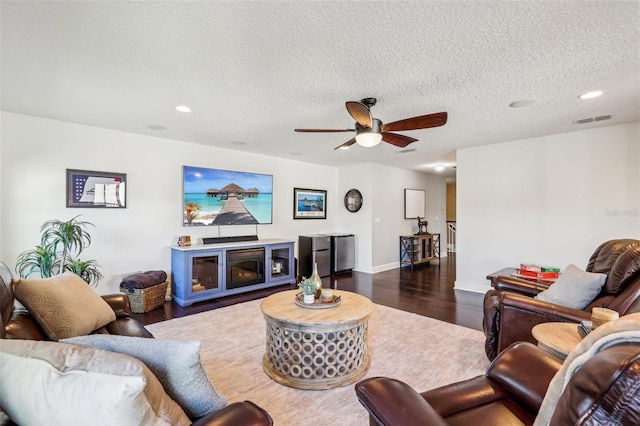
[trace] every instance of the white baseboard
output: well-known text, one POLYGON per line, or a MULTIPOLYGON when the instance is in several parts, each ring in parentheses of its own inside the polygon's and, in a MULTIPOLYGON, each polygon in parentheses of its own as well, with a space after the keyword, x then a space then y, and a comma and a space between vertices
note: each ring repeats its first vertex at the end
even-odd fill
POLYGON ((398 262, 393 262, 387 264, 375 266, 376 267, 371 268, 371 273, 377 273, 393 269, 396 269, 400 267, 400 263, 398 262))
POLYGON ((491 286, 487 284, 484 285, 476 283, 468 282, 463 282, 456 280, 454 284, 454 290, 460 290, 472 292, 477 293, 484 294, 491 289, 491 286))
MULTIPOLYGON (((373 274, 399 268, 401 267, 400 262, 396 261, 397 262, 393 262, 386 264, 371 267, 362 268, 358 267, 354 268, 354 272, 355 271, 373 274)), ((438 266, 437 261, 442 261, 448 257, 444 253, 439 260, 434 260, 432 265, 438 266)))

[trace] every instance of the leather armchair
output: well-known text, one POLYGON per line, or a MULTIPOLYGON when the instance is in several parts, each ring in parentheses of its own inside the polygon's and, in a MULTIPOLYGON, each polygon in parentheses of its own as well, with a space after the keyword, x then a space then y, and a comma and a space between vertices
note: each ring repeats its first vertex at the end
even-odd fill
MULTIPOLYGON (((35 319, 23 308, 15 309, 11 270, 0 261, 0 339, 49 340, 44 331, 35 319)), ((268 426, 273 424, 273 420, 265 410, 250 401, 230 403, 221 409, 199 419, 195 419, 194 425, 201 426, 216 426, 233 425, 256 426, 268 426)), ((107 325, 96 330, 92 333, 113 334, 153 338, 153 336, 140 322, 133 318, 130 303, 125 293, 119 294, 102 295, 103 299, 109 304, 116 314, 116 319, 107 325)), ((15 424, 9 420, 9 425, 15 424)))
MULTIPOLYGON (((7 266, 0 262, 0 338, 9 338, 31 340, 49 340, 43 329, 25 308, 15 308, 11 273, 7 266)), ((125 293, 101 296, 109 304, 116 314, 116 320, 92 332, 98 334, 114 334, 141 337, 154 337, 140 322, 133 318, 129 300, 125 293)))
MULTIPOLYGON (((562 364, 561 360, 528 342, 518 342, 502 352, 489 366, 485 375, 420 393, 401 381, 385 377, 377 377, 366 379, 356 384, 355 389, 359 401, 370 412, 370 425, 405 426, 432 425, 470 425, 479 426, 518 425, 531 425, 534 421, 551 380, 562 364)), ((580 424, 608 424, 631 425, 640 424, 640 342, 619 344, 601 351, 584 364, 572 377, 554 410, 551 425, 580 424)))
POLYGON ((549 287, 542 284, 506 276, 501 276, 494 279, 494 289, 489 290, 484 296, 484 309, 483 328, 485 336, 485 352, 491 361, 502 351, 514 342, 521 341, 536 342, 530 331, 535 325, 546 322, 577 322, 590 319, 592 307, 604 307, 618 312, 620 316, 635 312, 640 312, 640 240, 628 239, 619 239, 605 242, 598 247, 589 260, 586 271, 607 274, 607 280, 599 295, 581 311, 534 299, 534 296, 549 287))

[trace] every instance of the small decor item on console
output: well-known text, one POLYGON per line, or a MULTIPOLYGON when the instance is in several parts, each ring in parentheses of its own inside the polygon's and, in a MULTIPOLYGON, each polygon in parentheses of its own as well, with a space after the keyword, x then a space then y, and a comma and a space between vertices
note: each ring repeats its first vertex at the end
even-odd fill
POLYGON ((190 236, 180 236, 178 239, 178 246, 189 246, 191 245, 191 241, 190 236))
POLYGON ((416 235, 427 235, 428 233, 427 226, 428 228, 428 221, 424 220, 423 220, 419 217, 417 218, 418 222, 418 231, 416 235))

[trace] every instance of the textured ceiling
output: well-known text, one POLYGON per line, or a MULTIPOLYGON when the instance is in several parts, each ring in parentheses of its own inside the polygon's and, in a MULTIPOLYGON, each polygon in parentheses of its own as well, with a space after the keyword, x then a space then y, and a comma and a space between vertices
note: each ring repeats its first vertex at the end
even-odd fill
POLYGON ((357 1, 131 2, 123 1, 2 2, 1 31, 2 110, 322 164, 343 165, 371 162, 429 172, 435 163, 454 164, 458 148, 631 122, 640 120, 640 5, 639 1, 470 1, 357 1), (420 140, 409 146, 417 151, 401 154, 400 149, 384 143, 371 149, 355 145, 347 151, 333 149, 353 136, 349 133, 294 133, 293 128, 354 128, 343 102, 376 96, 373 116, 385 122, 447 110, 449 122, 440 128, 401 132, 420 140), (612 114, 611 120, 583 125, 574 124, 575 119, 612 114), (604 96, 587 101, 578 99, 579 94, 596 89, 604 90, 604 96), (526 108, 509 108, 509 102, 532 98, 536 103, 526 108), (179 103, 192 107, 189 115, 173 110, 179 103), (148 129, 150 125, 166 127, 164 131, 148 129))

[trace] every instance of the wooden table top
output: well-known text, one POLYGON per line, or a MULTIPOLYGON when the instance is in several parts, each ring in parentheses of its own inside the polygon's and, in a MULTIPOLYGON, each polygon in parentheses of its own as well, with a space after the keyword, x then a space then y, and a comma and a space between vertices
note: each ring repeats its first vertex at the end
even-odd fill
POLYGON ((576 323, 554 322, 538 324, 532 328, 532 335, 538 342, 539 346, 564 359, 577 345, 583 339, 576 328, 580 325, 576 323))
POLYGON ((367 298, 358 294, 341 290, 334 290, 334 296, 341 296, 341 304, 335 307, 321 309, 313 308, 306 308, 297 305, 294 300, 300 290, 290 290, 276 293, 265 298, 261 304, 261 309, 264 315, 273 319, 294 324, 317 325, 323 325, 339 323, 345 323, 358 322, 368 317, 371 313, 373 305, 371 301, 367 298))

